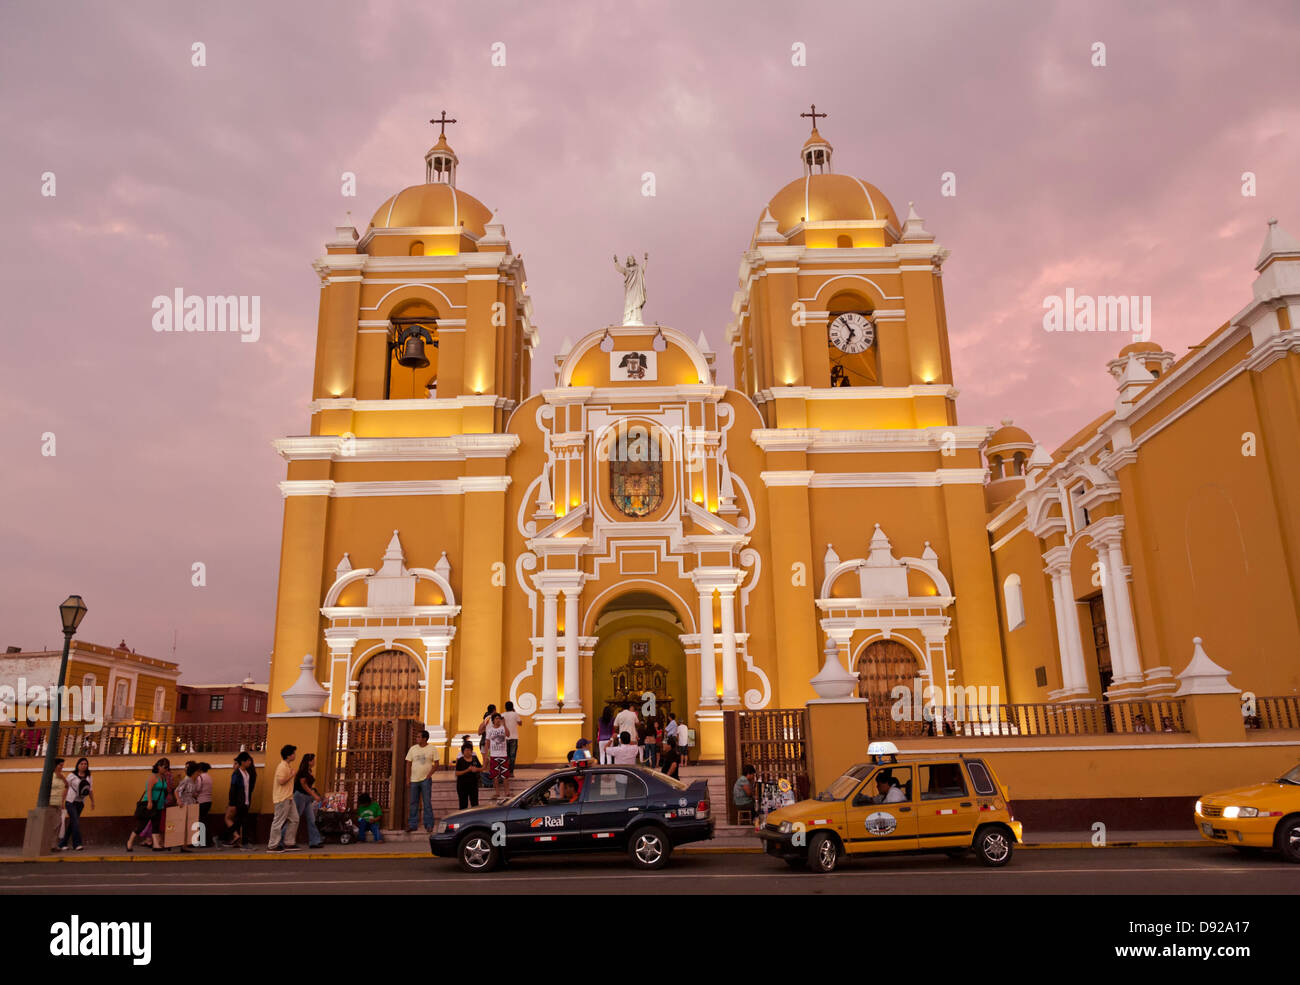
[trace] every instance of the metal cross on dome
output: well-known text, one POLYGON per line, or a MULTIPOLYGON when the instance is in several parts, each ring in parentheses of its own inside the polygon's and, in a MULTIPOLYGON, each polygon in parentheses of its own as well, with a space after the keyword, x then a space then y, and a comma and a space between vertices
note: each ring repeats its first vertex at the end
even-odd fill
POLYGON ((817 126, 816 121, 818 117, 823 118, 827 118, 828 114, 824 113, 819 113, 816 111, 815 104, 811 104, 811 112, 807 113, 801 113, 801 118, 811 118, 814 131, 817 126))
POLYGON ((440 125, 440 137, 445 137, 445 126, 449 123, 455 123, 458 121, 454 118, 447 118, 445 109, 441 111, 439 118, 431 119, 429 123, 440 125))

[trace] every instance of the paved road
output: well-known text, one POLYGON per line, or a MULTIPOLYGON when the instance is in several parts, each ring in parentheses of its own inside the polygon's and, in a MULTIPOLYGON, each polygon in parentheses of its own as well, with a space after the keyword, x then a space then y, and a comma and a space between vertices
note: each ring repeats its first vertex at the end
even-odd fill
MULTIPOLYGON (((677 854, 662 872, 634 874, 638 886, 657 893, 954 895, 958 894, 1290 894, 1300 892, 1300 867, 1272 858, 1245 858, 1217 849, 1118 849, 1022 851, 1005 869, 987 870, 972 859, 957 861, 931 856, 855 861, 831 876, 789 871, 784 864, 757 854, 677 854)), ((45 894, 116 895, 133 893, 220 894, 341 894, 368 893, 460 896, 484 893, 609 893, 614 880, 625 880, 632 874, 622 857, 572 857, 515 861, 505 870, 476 877, 461 873, 453 861, 431 859, 362 858, 333 861, 280 856, 229 860, 190 860, 144 865, 128 863, 20 864, 0 866, 0 896, 45 894)))

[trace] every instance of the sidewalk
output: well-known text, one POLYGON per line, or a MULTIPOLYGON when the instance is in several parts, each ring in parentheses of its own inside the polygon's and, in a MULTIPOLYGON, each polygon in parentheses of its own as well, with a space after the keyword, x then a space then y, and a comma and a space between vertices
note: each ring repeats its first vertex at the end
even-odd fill
MULTIPOLYGON (((362 857, 374 857, 424 859, 432 858, 424 831, 412 833, 394 831, 385 833, 385 842, 342 845, 332 841, 315 850, 305 848, 295 852, 267 853, 264 845, 253 851, 230 850, 222 848, 196 849, 183 853, 175 849, 165 852, 154 852, 146 848, 127 854, 122 846, 87 846, 85 851, 56 853, 33 860, 22 859, 20 847, 0 847, 0 863, 49 862, 180 862, 202 860, 338 860, 362 857)), ((1200 837, 1196 831, 1181 830, 1109 831, 1104 846, 1093 846, 1091 832, 1027 832, 1023 850, 1113 848, 1183 848, 1214 847, 1214 843, 1200 837)), ((761 853, 762 846, 746 832, 723 828, 714 840, 681 846, 677 851, 708 854, 761 853)))

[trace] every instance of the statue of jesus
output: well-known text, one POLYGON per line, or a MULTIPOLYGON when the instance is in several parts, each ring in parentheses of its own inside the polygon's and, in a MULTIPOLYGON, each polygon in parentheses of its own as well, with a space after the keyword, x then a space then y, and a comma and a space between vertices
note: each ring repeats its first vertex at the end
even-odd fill
POLYGON ((623 275, 625 294, 623 320, 622 325, 643 325, 641 310, 646 302, 645 270, 648 265, 648 254, 644 254, 642 264, 638 265, 634 257, 629 254, 625 264, 620 264, 616 253, 614 259, 615 268, 623 275))

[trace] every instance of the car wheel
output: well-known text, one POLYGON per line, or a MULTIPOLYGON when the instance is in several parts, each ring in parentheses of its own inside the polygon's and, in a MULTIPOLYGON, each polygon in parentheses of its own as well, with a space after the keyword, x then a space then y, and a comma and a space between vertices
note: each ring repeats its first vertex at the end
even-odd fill
POLYGON ((840 859, 840 848, 834 837, 826 832, 819 832, 809 841, 808 856, 806 864, 809 870, 821 873, 829 873, 834 871, 840 859))
POLYGON ((1293 863, 1300 863, 1300 816, 1286 817, 1279 826, 1277 837, 1277 845, 1286 861, 1293 863))
POLYGON ((639 869, 651 870, 660 868, 666 864, 671 853, 671 845, 664 831, 655 826, 645 826, 633 832, 630 839, 628 850, 632 863, 639 869))
POLYGON ((477 873, 490 871, 496 867, 500 858, 499 850, 492 842, 490 836, 483 832, 471 832, 460 840, 457 851, 458 860, 463 871, 477 873))
POLYGON ((996 867, 1007 864, 1012 856, 1012 837, 1008 831, 998 826, 991 826, 983 829, 977 834, 975 845, 976 854, 985 866, 996 867))
POLYGON ((351 834, 345 832, 340 835, 340 845, 347 845, 352 842, 352 838, 351 834))

